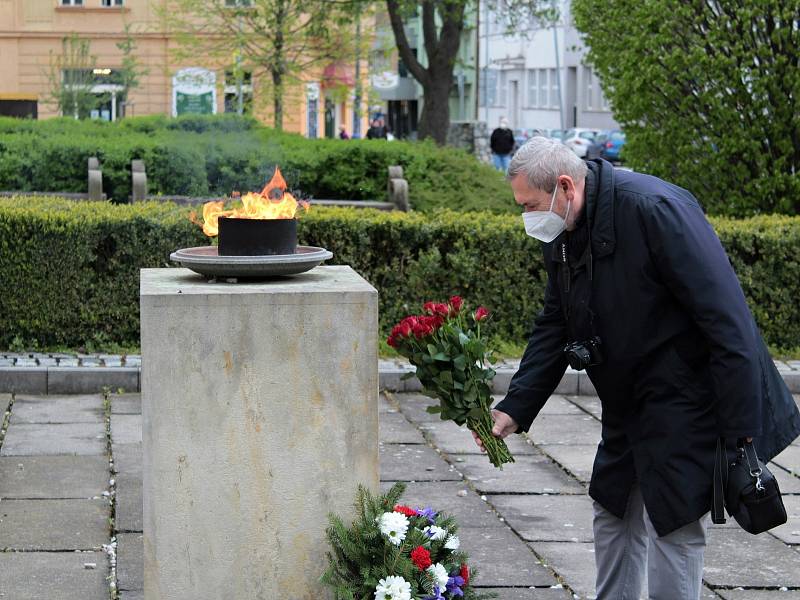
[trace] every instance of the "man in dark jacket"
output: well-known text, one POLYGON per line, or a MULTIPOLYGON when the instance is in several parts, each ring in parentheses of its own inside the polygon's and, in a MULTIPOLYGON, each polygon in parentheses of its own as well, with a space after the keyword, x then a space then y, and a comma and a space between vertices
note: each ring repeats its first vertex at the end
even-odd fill
POLYGON ((542 241, 548 278, 543 309, 537 319, 526 350, 504 400, 493 410, 495 436, 526 432, 570 365, 585 368, 602 401, 602 440, 597 451, 589 492, 594 501, 594 528, 598 599, 638 599, 647 567, 650 598, 699 599, 717 438, 754 438, 764 460, 774 456, 800 433, 800 416, 785 385, 775 383, 778 376, 757 331, 740 286, 721 245, 695 198, 687 191, 651 176, 618 170, 600 159, 585 164, 558 141, 536 136, 515 153, 508 174, 528 234, 542 241), (577 344, 569 354, 566 345, 577 344))
POLYGON ((495 168, 505 173, 507 172, 511 158, 511 153, 514 147, 515 142, 513 134, 505 117, 501 117, 499 127, 492 132, 490 139, 490 147, 492 154, 493 164, 495 168))

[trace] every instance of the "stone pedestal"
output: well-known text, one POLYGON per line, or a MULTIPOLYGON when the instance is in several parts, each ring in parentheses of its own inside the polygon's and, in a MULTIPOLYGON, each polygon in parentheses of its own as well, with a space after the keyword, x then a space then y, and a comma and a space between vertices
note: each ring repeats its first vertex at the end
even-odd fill
POLYGON ((320 267, 295 278, 263 283, 211 283, 183 268, 141 270, 141 312, 144 510, 144 596, 146 600, 314 600, 330 597, 317 582, 326 565, 324 532, 329 511, 350 515, 358 482, 378 491, 378 454, 377 291, 348 267, 320 267))

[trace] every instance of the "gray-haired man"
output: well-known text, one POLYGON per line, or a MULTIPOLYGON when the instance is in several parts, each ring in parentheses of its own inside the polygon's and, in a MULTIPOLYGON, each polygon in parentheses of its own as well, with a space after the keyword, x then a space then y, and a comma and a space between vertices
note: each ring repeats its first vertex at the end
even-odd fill
POLYGON ((602 440, 597 450, 589 492, 595 506, 594 527, 598 598, 618 600, 639 599, 646 566, 650 599, 693 600, 700 597, 716 442, 719 436, 731 439, 754 437, 761 456, 769 460, 800 433, 800 414, 784 384, 780 394, 763 395, 761 382, 780 377, 768 371, 762 381, 762 364, 774 368, 757 331, 740 286, 723 249, 695 198, 687 191, 651 176, 617 170, 601 159, 585 163, 558 141, 536 136, 515 154, 507 174, 529 235, 542 241, 548 278, 543 307, 505 399, 494 408, 494 434, 501 437, 527 430, 558 384, 568 365, 586 370, 602 402, 602 440))

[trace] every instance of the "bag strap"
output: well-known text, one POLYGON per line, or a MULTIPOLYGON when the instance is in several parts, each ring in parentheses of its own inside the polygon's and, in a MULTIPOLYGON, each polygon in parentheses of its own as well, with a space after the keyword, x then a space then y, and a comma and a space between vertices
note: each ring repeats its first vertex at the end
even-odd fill
POLYGON ((713 524, 722 524, 726 523, 724 504, 725 489, 727 484, 727 457, 724 437, 719 437, 717 441, 716 455, 713 482, 713 497, 711 515, 713 524))

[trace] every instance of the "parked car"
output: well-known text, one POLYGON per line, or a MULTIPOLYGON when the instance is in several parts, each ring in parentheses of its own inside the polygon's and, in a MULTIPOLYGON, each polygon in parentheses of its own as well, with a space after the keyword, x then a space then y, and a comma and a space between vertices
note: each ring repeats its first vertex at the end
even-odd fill
POLYGON ((515 150, 520 147, 531 138, 537 136, 548 136, 548 129, 530 128, 519 128, 514 130, 515 150))
POLYGON ((620 130, 610 130, 601 132, 595 139, 594 142, 587 150, 586 158, 589 159, 600 157, 611 162, 617 162, 620 158, 620 151, 625 143, 625 133, 620 130))
POLYGON ((566 130, 560 129, 551 129, 547 132, 547 136, 553 139, 557 139, 563 142, 566 130))
POLYGON ((569 147, 581 158, 585 158, 589 147, 599 132, 598 130, 585 128, 572 128, 567 131, 564 136, 563 143, 569 147))

